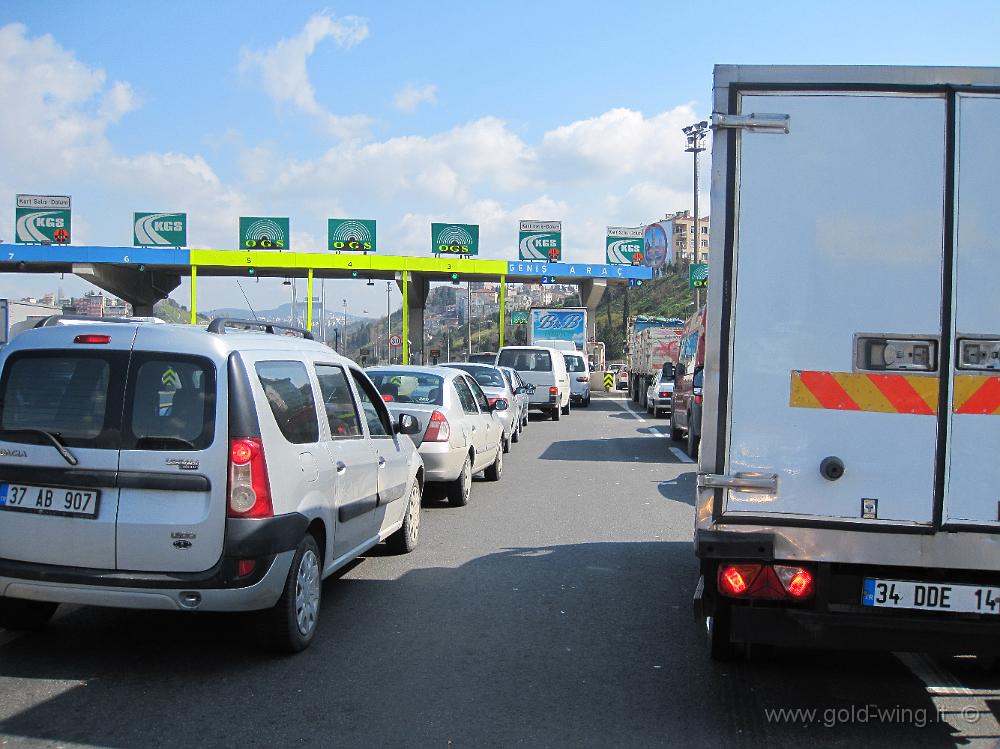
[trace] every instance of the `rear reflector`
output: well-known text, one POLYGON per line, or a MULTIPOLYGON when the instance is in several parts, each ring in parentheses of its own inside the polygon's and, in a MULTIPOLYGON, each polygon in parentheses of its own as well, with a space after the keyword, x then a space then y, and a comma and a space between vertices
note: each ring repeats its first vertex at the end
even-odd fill
POLYGON ((431 415, 423 440, 425 442, 448 442, 450 439, 450 425, 443 413, 436 409, 431 415))
POLYGON ((242 559, 238 560, 237 577, 244 577, 251 574, 254 570, 256 566, 256 561, 251 559, 242 559))
POLYGON ((109 344, 111 340, 111 337, 107 335, 91 334, 83 334, 81 335, 77 335, 74 339, 74 344, 109 344))

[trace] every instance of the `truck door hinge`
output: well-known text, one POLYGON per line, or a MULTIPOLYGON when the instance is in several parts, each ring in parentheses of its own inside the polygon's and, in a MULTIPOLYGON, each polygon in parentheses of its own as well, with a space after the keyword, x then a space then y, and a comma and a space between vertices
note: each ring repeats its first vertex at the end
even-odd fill
POLYGON ((777 494, 778 486, 778 478, 776 474, 768 474, 744 472, 739 472, 734 475, 698 474, 698 488, 721 488, 742 491, 750 491, 771 494, 777 494))
POLYGON ((786 114, 764 113, 754 113, 743 115, 715 113, 712 116, 712 128, 717 129, 725 129, 730 128, 747 129, 754 132, 765 132, 789 134, 790 115, 786 114))

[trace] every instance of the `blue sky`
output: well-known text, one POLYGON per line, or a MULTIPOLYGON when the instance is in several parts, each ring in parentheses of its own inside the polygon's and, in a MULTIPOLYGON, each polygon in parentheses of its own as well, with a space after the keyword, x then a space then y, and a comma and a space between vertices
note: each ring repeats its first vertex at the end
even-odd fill
MULTIPOLYGON (((480 223, 484 257, 510 257, 516 252, 516 219, 563 220, 567 259, 598 262, 606 224, 642 224, 690 206, 690 162, 678 127, 707 116, 714 63, 996 65, 1000 3, 842 3, 715 2, 699 6, 677 3, 504 2, 200 3, 8 2, 0 4, 0 83, 6 116, 0 120, 0 205, 6 196, 11 210, 0 212, 0 237, 11 236, 15 192, 72 193, 76 243, 129 244, 131 211, 187 210, 192 246, 232 248, 238 215, 289 215, 296 249, 321 249, 327 216, 343 215, 378 219, 380 240, 388 251, 426 255, 430 220, 480 223)), ((200 306, 238 305, 243 299, 231 281, 206 281, 200 306)), ((0 297, 55 289, 53 279, 0 276, 0 297)), ((385 298, 356 284, 337 282, 353 306, 380 308, 385 298)), ((248 291, 262 307, 282 290, 263 282, 248 291)), ((63 282, 68 291, 85 285, 63 282)))

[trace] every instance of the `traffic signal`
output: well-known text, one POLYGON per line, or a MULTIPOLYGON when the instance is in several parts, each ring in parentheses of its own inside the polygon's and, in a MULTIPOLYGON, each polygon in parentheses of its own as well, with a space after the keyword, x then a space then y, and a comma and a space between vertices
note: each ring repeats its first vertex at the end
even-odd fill
POLYGON ((459 282, 459 274, 454 272, 450 274, 451 282, 453 284, 457 285, 459 282))
POLYGON ((251 267, 247 267, 247 274, 250 276, 255 276, 255 268, 251 267))
POLYGON ((353 279, 357 279, 359 277, 359 273, 356 269, 351 271, 351 276, 353 279))

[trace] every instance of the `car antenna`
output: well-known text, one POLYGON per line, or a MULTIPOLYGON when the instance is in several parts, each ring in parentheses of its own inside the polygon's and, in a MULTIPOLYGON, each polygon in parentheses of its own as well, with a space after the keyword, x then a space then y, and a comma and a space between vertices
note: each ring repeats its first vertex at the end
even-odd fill
POLYGON ((259 319, 254 310, 241 284, 239 279, 234 279, 236 282, 250 310, 253 315, 255 320, 259 319))

